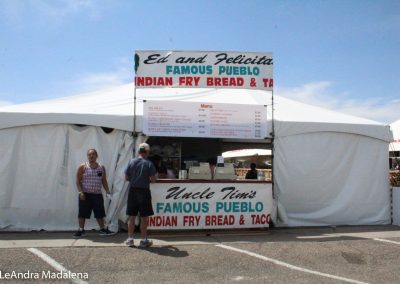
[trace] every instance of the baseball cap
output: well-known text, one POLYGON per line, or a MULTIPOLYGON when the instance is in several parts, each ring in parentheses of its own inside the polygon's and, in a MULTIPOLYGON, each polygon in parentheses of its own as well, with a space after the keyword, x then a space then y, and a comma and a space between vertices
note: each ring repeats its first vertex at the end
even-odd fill
POLYGON ((145 143, 141 143, 139 146, 139 150, 137 151, 142 152, 146 152, 144 151, 148 152, 150 151, 150 147, 149 144, 145 143))

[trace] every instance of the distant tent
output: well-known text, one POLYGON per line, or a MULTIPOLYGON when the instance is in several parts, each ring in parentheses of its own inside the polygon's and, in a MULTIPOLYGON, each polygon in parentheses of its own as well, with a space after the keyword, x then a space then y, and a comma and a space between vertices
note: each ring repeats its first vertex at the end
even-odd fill
POLYGON ((391 143, 390 144, 389 150, 392 151, 400 151, 400 120, 398 120, 389 125, 393 133, 393 142, 391 143))
MULTIPOLYGON (((107 177, 114 194, 111 204, 107 206, 107 217, 115 230, 118 226, 118 218, 123 219, 127 185, 123 178, 123 170, 136 145, 147 138, 141 135, 134 139, 131 134, 134 124, 133 83, 106 90, 57 99, 4 107, 0 111, 0 228, 27 230, 32 229, 63 230, 76 228, 77 200, 75 185, 75 173, 77 165, 85 159, 87 149, 92 146, 99 150, 99 161, 108 168, 107 177)), ((277 223, 284 226, 348 225, 390 224, 390 204, 387 153, 388 145, 391 139, 389 127, 373 121, 342 114, 275 96, 275 144, 274 161, 275 201, 279 215, 273 219, 277 223)), ((263 91, 199 89, 137 89, 136 132, 142 132, 142 100, 178 100, 196 102, 247 104, 267 104, 267 96, 263 91)), ((270 108, 267 119, 271 118, 270 108)))

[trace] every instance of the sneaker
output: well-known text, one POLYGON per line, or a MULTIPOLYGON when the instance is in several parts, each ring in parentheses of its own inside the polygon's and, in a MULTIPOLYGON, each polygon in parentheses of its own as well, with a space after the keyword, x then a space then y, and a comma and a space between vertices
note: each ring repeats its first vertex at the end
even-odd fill
POLYGON ((141 240, 140 243, 139 247, 142 248, 150 247, 152 245, 152 241, 147 239, 143 240, 141 240))
POLYGON ((128 238, 125 243, 128 247, 134 247, 134 239, 132 238, 128 238))
POLYGON ((104 228, 99 230, 99 235, 102 236, 109 236, 114 235, 118 232, 113 232, 108 229, 108 228, 104 228))
POLYGON ((85 230, 78 230, 77 232, 73 234, 73 238, 80 238, 84 236, 85 236, 85 230))

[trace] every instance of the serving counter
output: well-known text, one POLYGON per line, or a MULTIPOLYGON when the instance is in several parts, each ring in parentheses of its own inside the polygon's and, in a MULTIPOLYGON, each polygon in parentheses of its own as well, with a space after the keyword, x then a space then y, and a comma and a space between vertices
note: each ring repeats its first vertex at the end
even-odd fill
POLYGON ((267 181, 247 180, 186 180, 159 180, 150 186, 151 189, 153 208, 155 215, 150 218, 149 225, 149 229, 158 230, 214 229, 253 228, 269 227, 270 219, 270 215, 273 207, 272 186, 271 182, 267 181))

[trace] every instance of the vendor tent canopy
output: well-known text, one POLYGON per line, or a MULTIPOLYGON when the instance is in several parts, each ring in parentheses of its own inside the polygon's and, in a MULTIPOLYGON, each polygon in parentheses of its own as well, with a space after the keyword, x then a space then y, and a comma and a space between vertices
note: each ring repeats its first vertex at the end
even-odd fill
MULTIPOLYGON (((126 184, 123 180, 123 169, 132 153, 134 141, 130 134, 134 127, 134 85, 129 84, 106 90, 57 99, 4 107, 0 109, 0 228, 19 229, 76 229, 77 200, 75 185, 75 173, 78 163, 84 161, 88 147, 98 148, 100 162, 106 166, 108 181, 115 197, 107 208, 107 218, 117 227, 118 217, 124 216, 122 208, 126 199, 126 184), (116 129, 110 133, 103 132, 100 127, 116 129)), ((391 139, 389 127, 376 122, 300 103, 283 97, 275 96, 275 131, 274 174, 276 203, 279 215, 273 220, 282 226, 386 224, 390 222, 390 207, 387 154, 388 144, 391 139)), ((201 89, 137 89, 136 132, 142 132, 143 100, 178 100, 190 102, 231 103, 236 104, 270 104, 270 93, 255 90, 201 89)), ((271 119, 271 107, 268 107, 268 119, 271 119)), ((143 141, 144 137, 139 135, 136 143, 143 141)))
MULTIPOLYGON (((81 124, 106 127, 129 131, 133 131, 133 106, 134 84, 129 84, 101 91, 55 99, 17 105, 12 105, 0 108, 0 129, 11 127, 42 124, 58 124, 62 123, 73 124, 81 124)), ((275 129, 277 136, 295 135, 299 133, 325 131, 333 131, 363 135, 379 139, 388 140, 390 136, 387 127, 373 121, 344 114, 297 102, 283 97, 275 96, 275 119, 279 122, 275 129)), ((191 102, 198 102, 271 105, 270 93, 256 90, 220 89, 178 89, 174 88, 166 89, 138 89, 136 113, 137 117, 136 131, 142 131, 143 100, 177 100, 191 102)), ((270 119, 272 114, 269 106, 268 119, 270 119)))

